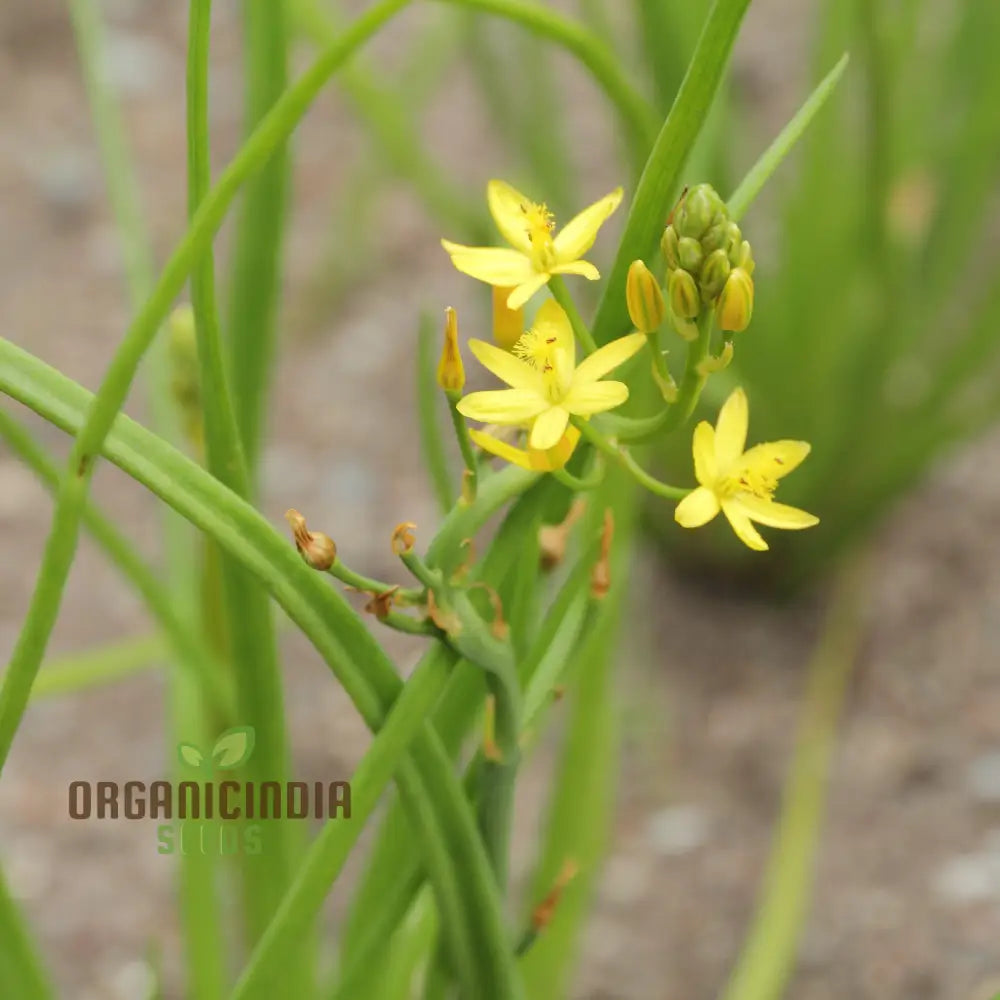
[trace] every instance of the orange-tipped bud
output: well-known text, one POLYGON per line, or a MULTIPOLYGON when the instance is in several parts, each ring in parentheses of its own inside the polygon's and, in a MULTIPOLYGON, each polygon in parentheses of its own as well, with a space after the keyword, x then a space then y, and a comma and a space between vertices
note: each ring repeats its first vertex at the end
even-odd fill
POLYGON ((461 393, 465 383, 465 373, 458 341, 458 327, 456 311, 449 306, 446 310, 446 320, 442 352, 437 371, 437 380, 441 389, 450 394, 455 393, 461 393))
POLYGON ((286 512, 285 516, 291 528, 297 549, 305 562, 312 568, 323 571, 327 570, 336 562, 337 551, 336 546, 332 539, 324 533, 309 531, 304 517, 297 510, 291 509, 286 512))

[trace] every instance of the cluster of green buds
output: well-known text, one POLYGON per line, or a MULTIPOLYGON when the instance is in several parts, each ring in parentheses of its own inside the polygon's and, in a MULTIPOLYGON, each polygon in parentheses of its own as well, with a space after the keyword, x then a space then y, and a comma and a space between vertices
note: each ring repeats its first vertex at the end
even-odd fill
POLYGON ((754 262, 750 243, 743 238, 740 228, 729 216, 726 205, 711 185, 699 184, 686 193, 662 236, 661 247, 667 266, 667 296, 673 321, 679 333, 690 339, 694 334, 694 322, 704 308, 713 308, 719 329, 728 332, 740 332, 748 326, 752 315, 754 291, 753 278, 754 262))

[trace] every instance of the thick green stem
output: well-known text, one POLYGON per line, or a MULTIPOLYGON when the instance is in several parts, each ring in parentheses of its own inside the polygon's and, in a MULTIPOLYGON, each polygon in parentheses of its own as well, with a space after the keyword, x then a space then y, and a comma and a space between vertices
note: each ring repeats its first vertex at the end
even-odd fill
POLYGON ((0 979, 11 997, 16 997, 20 1000, 54 1000, 55 994, 48 980, 42 961, 37 952, 21 912, 11 896, 0 869, 0 979))
MULTIPOLYGON (((228 333, 234 397, 250 482, 253 487, 261 447, 263 426, 275 350, 289 168, 286 142, 280 142, 263 168, 247 181, 236 231, 228 333)), ((249 137, 276 104, 288 85, 286 0, 243 0, 246 91, 245 130, 249 137)))

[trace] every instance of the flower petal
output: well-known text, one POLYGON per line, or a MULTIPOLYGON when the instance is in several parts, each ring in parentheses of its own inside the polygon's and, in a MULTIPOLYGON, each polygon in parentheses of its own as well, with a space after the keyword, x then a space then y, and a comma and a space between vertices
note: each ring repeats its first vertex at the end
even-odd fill
POLYGON ((570 413, 580 416, 587 416, 614 408, 621 405, 627 400, 629 393, 628 387, 624 383, 616 381, 601 381, 580 385, 574 382, 561 405, 570 413))
POLYGON ((708 486, 714 483, 718 476, 715 449, 715 430, 709 422, 701 421, 695 428, 692 447, 696 480, 703 486, 708 486))
POLYGON ((740 460, 741 467, 755 470, 775 479, 783 478, 796 468, 809 454, 811 447, 808 442, 791 440, 758 444, 745 452, 740 460))
POLYGON ((442 240, 442 245, 449 254, 456 269, 465 274, 493 285, 512 286, 520 286, 534 277, 535 271, 528 257, 516 250, 504 248, 486 247, 469 247, 442 240))
POLYGON ((554 238, 554 245, 559 263, 564 264, 577 260, 593 245, 600 227, 615 210, 621 201, 623 193, 621 187, 617 189, 586 208, 571 220, 554 238))
POLYGON ((520 309, 533 295, 549 281, 551 276, 548 272, 536 273, 532 272, 531 276, 523 279, 511 293, 507 300, 508 309, 515 310, 520 309))
POLYGON ((735 500, 752 520, 772 527, 789 530, 798 530, 814 526, 819 523, 819 517, 795 507, 750 495, 738 494, 735 500))
POLYGON ((716 454, 719 471, 724 474, 734 465, 743 453, 748 429, 748 401, 743 388, 737 388, 730 395, 720 410, 716 426, 716 454))
POLYGON ((472 441, 483 450, 513 464, 526 469, 532 468, 528 452, 481 431, 470 428, 469 435, 472 441))
POLYGON ((578 275, 592 281, 599 280, 600 274, 597 268, 592 263, 582 260, 579 260, 557 265, 551 269, 553 274, 569 274, 578 275))
POLYGON ((532 468, 544 471, 550 471, 554 469, 563 468, 572 455, 581 435, 579 429, 569 424, 561 439, 554 447, 543 451, 538 451, 529 448, 529 457, 532 468))
POLYGON ((501 234, 515 248, 525 254, 530 254, 531 244, 528 234, 528 229, 525 218, 524 207, 532 202, 506 182, 494 179, 489 181, 487 189, 487 197, 489 210, 501 234))
POLYGON ((741 502, 735 499, 728 499, 722 502, 722 509, 730 524, 739 539, 750 548, 757 551, 764 551, 768 550, 768 545, 753 526, 748 515, 741 502))
POLYGON ((704 487, 698 487, 680 501, 675 510, 675 520, 682 526, 688 528, 697 528, 709 522, 718 514, 720 507, 718 499, 714 492, 704 487))
POLYGON ((530 364, 492 344, 478 339, 471 339, 468 343, 469 349, 480 363, 489 371, 513 388, 532 391, 541 396, 545 395, 540 373, 533 368, 530 364))
POLYGON ((457 405, 458 411, 467 417, 486 423, 511 424, 519 424, 535 417, 549 406, 548 402, 532 391, 521 389, 508 389, 477 392, 472 393, 462 398, 457 405))
POLYGON ((586 358, 577 366, 574 377, 574 384, 583 384, 595 381, 627 361, 646 344, 645 334, 635 333, 617 339, 601 347, 586 358))
POLYGON ((569 417, 568 411, 561 406, 551 406, 537 417, 532 426, 529 441, 530 448, 538 450, 545 450, 555 447, 559 442, 567 428, 569 417))

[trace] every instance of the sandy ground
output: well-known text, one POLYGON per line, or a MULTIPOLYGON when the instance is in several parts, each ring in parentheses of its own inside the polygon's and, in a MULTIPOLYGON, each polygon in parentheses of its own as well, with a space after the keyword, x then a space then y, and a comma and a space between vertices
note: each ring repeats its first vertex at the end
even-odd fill
MULTIPOLYGON (((842 728, 813 903, 791 996, 797 1000, 987 1000, 1000 980, 1000 682, 994 665, 1000 614, 1000 438, 993 436, 945 463, 879 532, 868 611, 869 629, 842 728)), ((575 998, 583 1000, 699 1000, 721 988, 750 915, 792 742, 803 671, 818 625, 817 603, 779 609, 689 590, 643 552, 639 561, 637 627, 621 659, 620 686, 626 741, 615 842, 589 929, 575 998)), ((435 515, 418 462, 410 412, 415 316, 469 294, 436 247, 437 234, 405 191, 390 190, 378 215, 378 273, 358 279, 333 308, 316 307, 314 279, 334 199, 367 150, 341 97, 325 94, 296 140, 295 217, 290 233, 285 334, 271 444, 265 457, 264 511, 275 520, 292 504, 348 542, 354 563, 389 573, 387 533, 401 519, 431 526, 435 515)), ((163 773, 163 685, 149 674, 77 697, 39 703, 26 719, 0 787, 0 847, 13 888, 25 904, 66 998, 137 997, 147 945, 161 940, 169 961, 178 948, 169 859, 158 856, 149 824, 76 825, 66 818, 66 782, 163 773)), ((93 388, 127 320, 122 273, 64 12, 56 0, 18 0, 0 9, 0 294, 4 334, 93 388)), ((182 231, 184 5, 115 2, 108 64, 125 100, 157 252, 161 258, 182 231)), ((368 739, 347 701, 304 642, 287 641, 287 697, 298 767, 304 775, 348 775, 368 739)), ((50 507, 31 477, 0 447, 0 654, 9 654, 28 601, 50 507)), ((51 653, 81 650, 148 629, 141 607, 85 540, 68 589, 51 653)), ((458 173, 477 185, 502 162, 462 75, 424 123, 431 143, 450 143, 458 173)), ((752 13, 736 65, 756 93, 778 90, 759 118, 780 120, 799 82, 770 59, 779 23, 784 50, 797 38, 776 0, 752 13)), ((228 5, 218 14, 212 114, 221 165, 239 140, 238 34, 228 5)), ((156 552, 155 504, 114 469, 101 470, 96 495, 151 554, 156 552)), ((582 102, 573 119, 582 149, 600 149, 607 131, 582 102)), ((604 156, 593 155, 584 174, 585 189, 596 196, 617 182, 604 156)), ((545 753, 525 783, 528 802, 541 795, 545 753)), ((522 823, 518 857, 530 858, 530 822, 522 823)), ((65 449, 59 434, 39 427, 50 446, 65 449)), ((414 648, 401 641, 395 650, 406 661, 414 648)), ((129 410, 144 415, 139 392, 129 410)))

